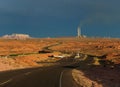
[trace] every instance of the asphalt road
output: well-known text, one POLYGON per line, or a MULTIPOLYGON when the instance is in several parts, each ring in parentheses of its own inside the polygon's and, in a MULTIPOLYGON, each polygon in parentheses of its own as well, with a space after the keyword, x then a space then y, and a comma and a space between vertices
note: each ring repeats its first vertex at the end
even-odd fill
POLYGON ((48 67, 42 67, 25 69, 20 70, 8 71, 4 72, 0 72, 0 87, 78 87, 76 83, 74 81, 71 74, 71 70, 72 70, 74 65, 71 64, 70 66, 65 66, 62 64, 58 65, 56 65, 48 67))

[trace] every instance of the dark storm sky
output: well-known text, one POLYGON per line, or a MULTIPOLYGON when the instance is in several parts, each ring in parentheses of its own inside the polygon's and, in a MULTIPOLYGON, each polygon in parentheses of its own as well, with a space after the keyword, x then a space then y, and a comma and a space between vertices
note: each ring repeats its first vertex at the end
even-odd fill
POLYGON ((68 36, 75 36, 76 34, 77 29, 78 25, 80 25, 82 29, 82 33, 88 36, 105 37, 120 37, 120 4, 119 6, 120 0, 0 0, 0 36, 5 35, 3 34, 22 33, 29 34, 34 37, 49 37, 68 36))

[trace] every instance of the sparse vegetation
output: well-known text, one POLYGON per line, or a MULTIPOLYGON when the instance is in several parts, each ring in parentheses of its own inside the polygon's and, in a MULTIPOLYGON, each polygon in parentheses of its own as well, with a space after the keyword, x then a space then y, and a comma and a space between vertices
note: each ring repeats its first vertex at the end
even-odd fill
POLYGON ((72 57, 73 59, 76 54, 76 53, 80 53, 80 58, 77 59, 80 60, 78 69, 78 71, 83 72, 85 77, 86 76, 90 80, 96 81, 94 82, 100 83, 100 87, 102 87, 101 85, 102 83, 103 87, 107 87, 109 86, 105 86, 110 84, 113 85, 110 87, 115 87, 115 84, 118 84, 120 81, 118 78, 120 74, 118 71, 119 71, 120 59, 120 41, 119 39, 115 39, 97 38, 82 38, 78 39, 74 38, 56 38, 52 39, 39 39, 19 40, 14 40, 0 39, 0 57, 1 55, 0 62, 0 70, 16 69, 21 68, 33 67, 38 66, 42 66, 41 63, 41 62, 45 62, 45 63, 49 62, 53 63, 52 62, 60 61, 60 58, 56 59, 52 56, 57 55, 64 53, 72 54, 71 58, 72 57), (114 83, 114 84, 111 84, 111 78, 114 83))

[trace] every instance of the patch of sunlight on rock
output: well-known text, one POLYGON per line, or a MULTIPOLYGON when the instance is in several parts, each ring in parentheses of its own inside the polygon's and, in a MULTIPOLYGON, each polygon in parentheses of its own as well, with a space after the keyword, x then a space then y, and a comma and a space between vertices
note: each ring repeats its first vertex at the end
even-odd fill
POLYGON ((94 61, 93 65, 100 65, 99 61, 100 59, 96 57, 94 57, 94 61))

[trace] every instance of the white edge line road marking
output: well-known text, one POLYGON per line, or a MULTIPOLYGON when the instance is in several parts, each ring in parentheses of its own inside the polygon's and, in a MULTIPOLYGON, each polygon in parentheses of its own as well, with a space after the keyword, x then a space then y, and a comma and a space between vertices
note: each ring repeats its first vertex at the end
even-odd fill
POLYGON ((12 81, 12 79, 10 79, 4 82, 0 83, 0 85, 3 85, 8 83, 12 81))
POLYGON ((62 87, 62 79, 64 71, 62 71, 60 75, 59 86, 60 87, 62 87))
POLYGON ((29 72, 25 73, 25 75, 28 75, 32 73, 33 72, 29 72))
MULTIPOLYGON (((24 73, 24 75, 28 75, 32 73, 33 72, 26 72, 28 73, 24 73)), ((35 71, 41 70, 43 69, 39 69, 35 71)))

